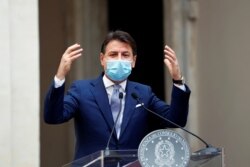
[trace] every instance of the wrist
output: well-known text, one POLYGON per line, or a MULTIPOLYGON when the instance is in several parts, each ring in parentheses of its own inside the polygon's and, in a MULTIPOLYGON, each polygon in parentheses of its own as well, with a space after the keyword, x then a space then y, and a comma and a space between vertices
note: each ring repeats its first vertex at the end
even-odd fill
POLYGON ((62 86, 65 82, 65 78, 61 80, 62 79, 60 79, 56 76, 54 76, 54 80, 55 86, 54 84, 55 88, 58 88, 62 86))
POLYGON ((185 84, 185 81, 183 76, 181 76, 181 78, 177 80, 176 79, 172 79, 172 80, 174 84, 183 85, 185 84))
POLYGON ((61 77, 56 74, 54 78, 59 81, 64 81, 65 79, 65 77, 62 77, 61 75, 61 77))
POLYGON ((65 79, 65 75, 59 72, 57 72, 55 76, 60 80, 64 80, 65 79))

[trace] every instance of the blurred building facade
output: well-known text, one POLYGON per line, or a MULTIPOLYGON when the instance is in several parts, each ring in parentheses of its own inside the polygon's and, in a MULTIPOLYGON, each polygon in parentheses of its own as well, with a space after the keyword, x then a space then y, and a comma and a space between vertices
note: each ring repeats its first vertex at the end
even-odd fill
MULTIPOLYGON (((73 43, 80 43, 84 49, 84 55, 75 63, 71 72, 67 79, 67 86, 73 80, 94 77, 100 74, 99 55, 101 42, 106 33, 110 30, 110 5, 116 2, 111 0, 76 0, 34 1, 28 0, 24 2, 18 1, 1 0, 0 11, 0 28, 1 57, 2 63, 0 67, 2 73, 0 85, 0 101, 2 108, 2 113, 0 131, 0 166, 34 166, 49 167, 60 166, 72 160, 74 149, 74 136, 73 121, 60 125, 48 125, 43 122, 43 101, 48 87, 51 83, 57 69, 61 56, 66 48, 73 43)), ((249 34, 250 23, 247 19, 250 15, 250 1, 244 0, 235 1, 229 0, 212 0, 208 1, 188 0, 162 0, 162 28, 162 43, 171 45, 176 52, 185 78, 192 91, 190 102, 190 112, 187 129, 197 134, 214 146, 225 148, 225 155, 226 166, 247 166, 250 162, 248 153, 250 148, 250 135, 247 130, 250 125, 250 114, 248 104, 248 100, 250 80, 248 76, 250 59, 249 34)), ((164 78, 162 85, 166 102, 170 101, 171 79, 166 68, 162 67, 164 74, 164 78)), ((204 146, 201 142, 191 136, 184 134, 190 143, 192 152, 204 146)), ((132 1, 121 1, 121 3, 132 3, 132 1)), ((120 10, 125 13, 131 10, 120 10)), ((149 12, 155 12, 154 8, 149 12)), ((155 26, 149 22, 149 26, 155 26)))

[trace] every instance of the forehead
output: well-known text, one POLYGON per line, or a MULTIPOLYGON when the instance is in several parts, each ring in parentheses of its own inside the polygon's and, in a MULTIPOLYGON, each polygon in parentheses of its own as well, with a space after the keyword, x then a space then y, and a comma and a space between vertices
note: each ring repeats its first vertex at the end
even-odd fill
POLYGON ((106 52, 117 51, 127 51, 132 52, 132 49, 130 45, 124 42, 122 42, 117 40, 113 40, 109 42, 106 47, 106 52))

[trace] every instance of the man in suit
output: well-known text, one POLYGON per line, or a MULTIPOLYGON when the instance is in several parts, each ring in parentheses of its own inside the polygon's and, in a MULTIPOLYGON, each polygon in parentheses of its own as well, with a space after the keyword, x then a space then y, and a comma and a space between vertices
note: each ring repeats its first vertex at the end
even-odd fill
MULTIPOLYGON (((172 92, 172 99, 170 105, 161 100, 154 94, 149 86, 134 82, 127 79, 135 65, 137 55, 136 48, 136 44, 134 40, 128 33, 121 31, 116 31, 108 33, 102 45, 100 56, 100 62, 104 71, 98 78, 90 80, 83 80, 75 81, 64 96, 65 86, 65 78, 70 70, 72 62, 82 55, 83 50, 79 44, 75 44, 67 48, 61 59, 60 65, 45 99, 45 105, 44 118, 47 123, 54 124, 64 123, 74 117, 75 125, 76 140, 75 153, 75 160, 87 155, 106 148, 113 126, 115 129, 108 146, 111 150, 137 149, 141 140, 151 131, 149 123, 152 115, 143 108, 141 104, 164 117, 181 126, 185 126, 187 120, 190 91, 188 87, 183 83, 183 79, 179 65, 174 51, 166 45, 164 49, 164 63, 168 68, 174 82, 172 92), (112 101, 112 97, 115 91, 114 85, 118 85, 119 98, 118 103, 119 109, 118 116, 114 117, 113 107, 115 102, 112 101), (130 95, 135 94, 140 99, 140 103, 130 95)), ((172 125, 163 121, 165 127, 175 127, 172 125)))

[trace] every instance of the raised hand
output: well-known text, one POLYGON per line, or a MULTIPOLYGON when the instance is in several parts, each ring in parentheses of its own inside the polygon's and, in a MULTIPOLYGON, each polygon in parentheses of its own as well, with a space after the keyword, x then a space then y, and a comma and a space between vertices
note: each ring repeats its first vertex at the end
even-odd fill
POLYGON ((168 68, 169 71, 172 78, 172 79, 176 80, 180 80, 182 76, 179 64, 175 53, 169 46, 165 45, 164 52, 164 62, 168 68))
POLYGON ((67 48, 67 49, 62 56, 59 67, 58 68, 56 76, 57 78, 62 80, 63 79, 65 78, 67 74, 70 70, 72 62, 78 58, 82 55, 82 52, 83 50, 79 44, 74 44, 67 48))

